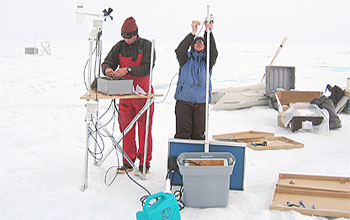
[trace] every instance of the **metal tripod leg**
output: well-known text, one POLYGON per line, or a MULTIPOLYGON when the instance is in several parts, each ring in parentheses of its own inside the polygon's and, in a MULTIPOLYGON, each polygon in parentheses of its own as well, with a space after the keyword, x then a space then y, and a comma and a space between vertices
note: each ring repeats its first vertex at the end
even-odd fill
MULTIPOLYGON (((147 112, 146 123, 145 142, 144 149, 143 168, 142 173, 144 174, 146 173, 147 159, 147 154, 148 142, 149 126, 149 122, 150 108, 147 108, 147 112)), ((147 106, 150 101, 150 99, 147 99, 147 102, 146 104, 147 106)))
POLYGON ((80 188, 81 191, 85 191, 87 189, 88 185, 88 166, 89 146, 89 128, 92 121, 93 114, 94 114, 97 112, 98 108, 98 103, 96 102, 92 102, 88 101, 86 105, 87 110, 85 119, 86 125, 86 142, 85 147, 84 162, 83 169, 82 184, 80 188))
MULTIPOLYGON (((94 139, 96 140, 94 143, 94 152, 96 156, 97 152, 96 154, 97 151, 97 140, 98 136, 97 138, 98 134, 96 133, 98 133, 96 128, 97 126, 97 122, 94 124, 96 131, 94 135, 94 139)), ((97 166, 98 161, 95 155, 94 160, 94 166, 97 166)), ((95 118, 98 122, 98 110, 95 114, 95 118)))
POLYGON ((84 158, 84 164, 82 180, 82 184, 80 188, 81 191, 85 191, 87 189, 88 185, 88 142, 89 130, 89 126, 90 122, 86 122, 86 144, 84 158))
MULTIPOLYGON (((142 173, 145 174, 147 165, 147 154, 148 142, 149 126, 149 122, 150 108, 147 108, 146 125, 145 139, 144 152, 143 165, 143 169, 142 173)), ((152 90, 152 78, 153 72, 154 54, 154 46, 155 42, 153 38, 152 40, 151 55, 150 69, 149 86, 148 95, 150 95, 152 90)), ((152 100, 149 98, 148 97, 146 104, 148 106, 150 106, 152 104, 152 100)))
MULTIPOLYGON (((133 126, 136 122, 147 109, 151 106, 154 101, 154 98, 150 98, 150 101, 146 103, 143 107, 129 124, 124 130, 124 135, 130 131, 133 126)), ((97 164, 98 166, 102 165, 102 164, 114 149, 114 147, 110 147, 112 148, 109 148, 103 157, 97 164)), ((115 143, 119 145, 120 141, 123 139, 123 135, 120 135, 117 139, 113 138, 115 142, 115 143)))

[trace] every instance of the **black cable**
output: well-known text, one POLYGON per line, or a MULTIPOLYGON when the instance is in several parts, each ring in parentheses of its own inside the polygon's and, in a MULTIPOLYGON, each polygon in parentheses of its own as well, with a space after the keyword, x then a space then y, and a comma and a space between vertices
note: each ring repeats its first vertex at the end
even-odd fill
MULTIPOLYGON (((182 200, 183 190, 183 186, 182 184, 179 190, 175 190, 173 193, 178 203, 179 207, 179 211, 183 210, 185 207, 185 205, 183 201, 182 200)), ((168 171, 166 178, 170 177, 170 173, 172 173, 170 183, 170 191, 171 191, 173 186, 172 183, 176 172, 178 174, 181 179, 182 177, 182 176, 176 167, 175 169, 171 170, 168 171)))
POLYGON ((113 179, 109 182, 111 183, 107 183, 107 176, 110 170, 112 170, 114 168, 118 168, 120 167, 119 158, 116 147, 113 143, 113 147, 114 146, 117 158, 117 166, 111 166, 105 173, 104 181, 105 183, 108 187, 112 185, 114 182, 118 174, 118 172, 115 172, 113 179))
MULTIPOLYGON (((113 124, 112 129, 112 134, 113 136, 114 132, 116 121, 115 123, 116 119, 116 115, 115 112, 118 112, 118 116, 119 114, 116 104, 116 100, 114 98, 112 101, 114 108, 114 112, 113 110, 114 118, 113 122, 112 126, 113 124)), ((123 136, 124 138, 124 133, 123 136)), ((118 143, 119 145, 119 142, 118 143)))
POLYGON ((102 141, 102 148, 100 145, 97 140, 92 134, 94 133, 92 129, 90 127, 89 130, 90 131, 88 137, 90 137, 91 136, 95 142, 97 147, 98 147, 99 151, 98 152, 96 151, 91 151, 89 147, 88 150, 92 156, 93 156, 95 160, 101 160, 103 158, 104 144, 102 137, 99 135, 98 135, 102 141), (97 155, 101 155, 99 159, 97 156, 97 155))
MULTIPOLYGON (((107 179, 106 179, 109 172, 111 170, 114 168, 117 168, 117 170, 120 166, 119 158, 118 154, 117 147, 114 143, 113 146, 115 149, 116 154, 117 158, 117 166, 112 166, 106 171, 104 181, 105 179, 105 183, 108 187, 111 186, 113 184, 118 174, 118 172, 116 171, 114 176, 110 183, 107 183, 107 179)), ((115 120, 116 116, 115 112, 117 111, 119 115, 119 113, 118 110, 116 108, 115 99, 113 99, 110 104, 109 109, 112 105, 114 107, 113 112, 113 116, 112 116, 115 120)), ((114 123, 113 126, 113 130, 111 134, 113 138, 114 128, 114 123)), ((116 143, 119 144, 119 143, 120 142, 116 143)), ((124 139, 124 134, 123 137, 124 139)))
MULTIPOLYGON (((94 150, 93 152, 89 147, 88 150, 92 157, 96 160, 101 160, 103 157, 103 152, 105 148, 105 144, 103 138, 103 137, 107 137, 99 131, 104 127, 107 126, 114 118, 115 120, 115 114, 114 110, 112 116, 108 121, 108 122, 103 125, 99 127, 97 127, 97 121, 94 121, 93 117, 92 119, 91 117, 92 124, 94 124, 94 128, 96 129, 91 129, 93 128, 89 127, 88 134, 88 138, 92 137, 93 141, 95 142, 97 147, 98 147, 99 151, 94 150), (100 144, 98 139, 96 139, 94 135, 96 133, 101 142, 101 144, 100 144)), ((106 111, 100 116, 98 120, 101 120, 111 108, 113 103, 112 101, 111 103, 106 111)))
MULTIPOLYGON (((89 126, 88 130, 88 134, 87 138, 89 139, 91 136, 94 141, 95 141, 97 148, 98 146, 99 151, 96 151, 96 148, 95 151, 90 150, 89 146, 88 145, 88 150, 92 157, 96 160, 101 160, 103 157, 104 145, 105 147, 103 139, 100 133, 98 132, 97 125, 98 124, 94 123, 95 130, 94 130, 89 126), (102 148, 98 141, 93 134, 96 133, 101 140, 102 142, 102 148), (96 157, 99 155, 101 155, 100 157, 96 157)), ((91 120, 93 123, 93 119, 91 116, 91 120)))
POLYGON ((148 195, 144 195, 146 196, 142 196, 140 199, 141 204, 142 208, 146 202, 146 200, 147 200, 149 196, 148 195))
MULTIPOLYGON (((88 92, 88 86, 86 80, 85 71, 87 66, 89 62, 89 58, 86 62, 83 72, 83 78, 86 89, 88 92)), ((96 49, 96 47, 95 47, 91 54, 92 55, 93 55, 96 49)))
MULTIPOLYGON (((92 132, 91 132, 92 134, 96 132, 97 134, 98 132, 99 136, 107 137, 107 135, 105 135, 99 131, 102 129, 102 128, 107 126, 110 122, 111 121, 112 121, 115 116, 114 113, 111 118, 108 122, 98 128, 96 127, 98 126, 95 126, 95 130, 92 132)), ((97 124, 97 120, 96 123, 93 119, 92 122, 93 123, 97 124)))
POLYGON ((185 207, 185 205, 183 201, 182 202, 183 190, 183 186, 181 186, 179 190, 175 190, 173 193, 178 203, 179 207, 180 210, 178 211, 182 211, 185 207))
POLYGON ((89 58, 86 62, 85 67, 84 65, 83 75, 83 79, 85 86, 85 87, 88 92, 88 87, 86 81, 85 71, 87 66, 89 62, 89 58))
POLYGON ((175 173, 177 173, 182 180, 182 176, 178 170, 176 168, 176 171, 175 169, 173 173, 172 171, 171 183, 170 188, 170 190, 172 190, 173 184, 172 183, 174 179, 175 173))
MULTIPOLYGON (((102 128, 107 126, 114 118, 115 121, 115 112, 114 109, 111 117, 103 126, 102 126, 97 130, 100 130, 102 128)), ((109 107, 108 108, 98 120, 101 120, 103 117, 109 110, 113 105, 112 106, 113 102, 113 99, 109 107)), ((114 132, 114 125, 113 123, 112 136, 114 132)), ((107 137, 107 135, 100 134, 103 135, 101 136, 107 137)))
POLYGON ((110 170, 114 169, 112 168, 116 168, 120 165, 118 163, 118 166, 112 166, 105 172, 104 179, 105 184, 109 187, 112 185, 116 178, 118 174, 116 171, 115 174, 111 181, 109 182, 111 183, 107 183, 107 176, 110 170))
POLYGON ((201 166, 200 163, 195 162, 191 160, 183 160, 183 164, 187 164, 185 163, 192 164, 197 166, 201 166))
POLYGON ((104 116, 109 110, 111 107, 113 103, 113 100, 112 100, 109 106, 105 112, 100 116, 98 120, 101 120, 104 116))
POLYGON ((176 75, 178 75, 178 72, 176 73, 175 74, 172 78, 170 82, 165 96, 163 100, 159 102, 154 102, 157 104, 163 103, 167 97, 170 89, 171 87, 172 82, 176 75))
MULTIPOLYGON (((114 109, 111 117, 112 118, 108 119, 108 120, 105 124, 99 127, 100 128, 95 127, 95 131, 90 133, 93 134, 95 132, 97 132, 101 138, 102 142, 103 140, 101 136, 106 137, 108 136, 102 133, 98 131, 100 130, 104 127, 105 127, 113 120, 115 121, 116 116, 115 113, 114 109)), ((113 100, 105 112, 99 117, 98 121, 100 121, 106 114, 111 108, 113 103, 113 100)), ((113 123, 112 136, 114 132, 114 125, 113 123)), ((97 123, 93 121, 93 120, 92 118, 93 123, 97 123)))
POLYGON ((148 188, 146 188, 135 180, 135 179, 132 178, 126 170, 126 173, 130 180, 131 180, 136 184, 150 195, 152 194, 146 189, 148 188))

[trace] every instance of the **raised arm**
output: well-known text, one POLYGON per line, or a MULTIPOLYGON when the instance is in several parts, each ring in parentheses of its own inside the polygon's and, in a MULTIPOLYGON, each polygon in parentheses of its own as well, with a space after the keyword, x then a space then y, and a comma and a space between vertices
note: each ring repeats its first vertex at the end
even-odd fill
POLYGON ((193 20, 191 24, 192 30, 180 43, 176 50, 175 50, 179 64, 181 65, 179 66, 183 66, 188 60, 189 59, 187 53, 189 48, 192 44, 199 25, 200 25, 200 22, 198 21, 193 20))
MULTIPOLYGON (((210 43, 210 59, 209 68, 212 69, 216 62, 217 57, 218 55, 218 51, 217 51, 215 39, 212 32, 213 30, 213 22, 208 23, 210 24, 206 24, 207 27, 210 31, 210 37, 209 35, 210 43)), ((205 32, 204 34, 204 38, 206 41, 207 37, 207 32, 205 32)))

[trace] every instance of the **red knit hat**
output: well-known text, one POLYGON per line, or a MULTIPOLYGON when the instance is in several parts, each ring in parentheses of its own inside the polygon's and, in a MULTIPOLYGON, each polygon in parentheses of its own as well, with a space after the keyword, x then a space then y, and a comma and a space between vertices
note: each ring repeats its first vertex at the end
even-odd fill
POLYGON ((131 33, 136 32, 137 35, 137 33, 138 27, 137 27, 135 19, 131 16, 132 17, 127 18, 124 22, 122 26, 121 31, 123 33, 131 33))

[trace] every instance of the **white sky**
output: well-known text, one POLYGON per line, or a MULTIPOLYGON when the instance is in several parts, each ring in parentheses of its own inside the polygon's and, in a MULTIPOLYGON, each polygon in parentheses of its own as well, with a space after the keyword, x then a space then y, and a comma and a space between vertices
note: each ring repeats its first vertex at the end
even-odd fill
MULTIPOLYGON (((190 24, 192 19, 203 20, 206 16, 206 5, 210 4, 215 20, 214 32, 217 40, 240 42, 244 41, 264 43, 279 43, 284 37, 288 37, 290 41, 300 43, 333 43, 350 44, 350 15, 349 11, 350 5, 350 0, 221 0, 213 1, 203 0, 179 0, 175 1, 157 0, 134 0, 130 1, 102 0, 84 0, 86 10, 97 12, 109 7, 114 9, 113 16, 115 20, 105 23, 103 33, 104 39, 120 40, 121 23, 130 15, 134 16, 139 27, 140 35, 147 38, 159 40, 171 40, 180 41, 191 29, 190 24)), ((0 40, 15 39, 41 39, 45 40, 66 39, 86 39, 91 29, 91 17, 86 18, 82 26, 75 23, 75 14, 76 0, 62 0, 58 1, 38 0, 21 0, 17 1, 4 1, 1 8, 0 21, 2 32, 0 40)))

